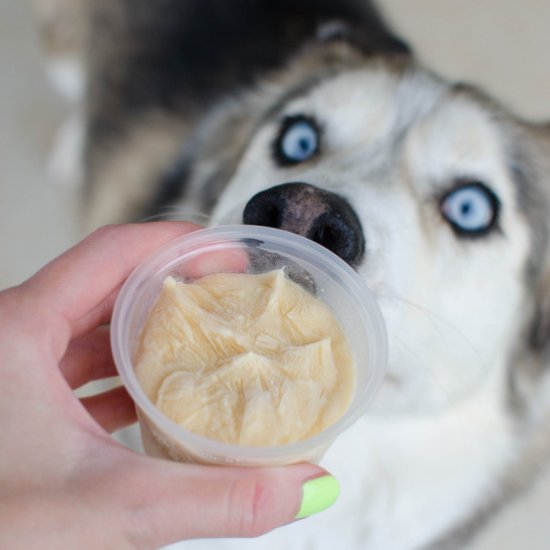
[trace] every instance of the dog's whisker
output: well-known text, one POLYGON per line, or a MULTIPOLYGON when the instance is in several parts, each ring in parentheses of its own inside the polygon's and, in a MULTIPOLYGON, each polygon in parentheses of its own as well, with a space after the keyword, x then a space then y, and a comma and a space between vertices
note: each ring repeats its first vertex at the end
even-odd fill
POLYGON ((389 298, 408 307, 427 318, 442 339, 445 339, 445 335, 442 326, 452 331, 469 349, 476 358, 479 364, 485 372, 486 366, 479 351, 473 343, 460 329, 443 317, 435 312, 419 304, 397 295, 394 295, 389 298))
POLYGON ((206 213, 194 210, 178 205, 166 205, 160 209, 161 211, 141 219, 140 222, 180 220, 188 221, 204 225, 208 225, 211 219, 210 215, 206 213))
MULTIPOLYGON (((397 368, 402 370, 406 377, 418 378, 420 369, 433 380, 433 385, 440 388, 441 394, 449 404, 457 397, 457 388, 460 394, 470 388, 473 380, 468 374, 473 368, 477 372, 476 379, 487 372, 487 367, 479 351, 473 343, 460 329, 437 313, 421 305, 395 295, 389 298, 426 319, 432 327, 434 334, 434 346, 425 352, 429 354, 424 358, 424 353, 400 334, 390 332, 390 342, 402 357, 397 357, 397 368), (456 358, 457 352, 464 360, 470 363, 469 368, 465 370, 448 367, 440 371, 444 363, 452 357, 456 358), (446 373, 443 381, 439 373, 446 373), (449 354, 450 349, 454 351, 449 354)), ((399 372, 394 373, 395 377, 399 378, 399 372)))
POLYGON ((165 221, 168 219, 164 213, 157 213, 140 219, 138 223, 146 223, 154 221, 165 221))
POLYGON ((189 221, 197 223, 204 225, 208 225, 211 220, 211 215, 205 212, 197 211, 182 207, 177 207, 172 214, 174 217, 174 219, 189 221))
POLYGON ((452 401, 452 393, 439 378, 429 366, 429 363, 423 359, 418 353, 399 336, 395 333, 391 333, 391 339, 402 347, 403 360, 402 364, 408 369, 412 368, 410 358, 414 358, 414 364, 423 367, 428 374, 433 380, 450 402, 452 401))
POLYGON ((167 216, 169 215, 178 209, 178 205, 167 204, 156 208, 156 212, 143 219, 145 220, 162 218, 163 216, 167 216))

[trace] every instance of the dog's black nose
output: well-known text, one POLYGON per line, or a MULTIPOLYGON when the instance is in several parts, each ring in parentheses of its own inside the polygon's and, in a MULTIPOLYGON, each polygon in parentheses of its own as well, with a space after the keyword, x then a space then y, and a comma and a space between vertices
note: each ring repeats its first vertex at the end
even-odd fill
POLYGON ((257 194, 250 199, 243 212, 243 223, 278 228, 304 236, 320 244, 335 253, 354 267, 359 264, 364 254, 365 247, 363 231, 359 219, 350 204, 343 198, 336 194, 322 190, 311 184, 299 183, 287 183, 270 188, 257 194))

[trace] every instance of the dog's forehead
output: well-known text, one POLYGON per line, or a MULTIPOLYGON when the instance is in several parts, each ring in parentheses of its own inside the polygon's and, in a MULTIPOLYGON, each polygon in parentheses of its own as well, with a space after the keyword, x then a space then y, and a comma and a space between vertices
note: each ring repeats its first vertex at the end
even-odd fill
POLYGON ((434 185, 448 185, 449 178, 503 179, 506 168, 505 151, 500 129, 489 106, 474 95, 464 93, 457 87, 414 65, 397 68, 379 63, 330 77, 289 102, 283 107, 283 114, 306 113, 316 117, 325 131, 323 136, 327 151, 348 155, 356 151, 363 155, 364 162, 368 163, 369 151, 384 151, 387 163, 396 163, 396 155, 403 156, 410 170, 423 176, 434 185))
POLYGON ((326 79, 309 88, 301 95, 287 102, 282 111, 286 114, 303 111, 317 116, 322 123, 330 124, 330 133, 335 143, 348 141, 354 139, 366 142, 370 138, 378 140, 386 136, 399 134, 429 113, 449 89, 449 84, 414 65, 397 68, 389 64, 373 63, 362 68, 346 71, 326 79))
POLYGON ((444 100, 440 101, 428 115, 417 121, 407 134, 403 148, 403 156, 411 172, 422 177, 424 181, 432 185, 447 184, 449 179, 460 180, 480 180, 497 187, 501 183, 509 180, 505 141, 501 128, 494 119, 491 112, 473 98, 450 92, 444 100))

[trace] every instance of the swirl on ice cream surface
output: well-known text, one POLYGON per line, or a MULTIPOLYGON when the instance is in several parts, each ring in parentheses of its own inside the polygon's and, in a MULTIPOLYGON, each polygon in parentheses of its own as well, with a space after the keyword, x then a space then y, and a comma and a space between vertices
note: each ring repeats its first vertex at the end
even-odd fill
POLYGON ((208 275, 192 283, 184 283, 168 277, 143 329, 135 358, 136 375, 147 396, 164 415, 188 430, 223 442, 251 446, 269 446, 286 444, 308 438, 327 428, 341 417, 351 402, 355 385, 354 361, 344 333, 326 304, 286 277, 283 270, 275 270, 264 274, 224 273, 208 275))

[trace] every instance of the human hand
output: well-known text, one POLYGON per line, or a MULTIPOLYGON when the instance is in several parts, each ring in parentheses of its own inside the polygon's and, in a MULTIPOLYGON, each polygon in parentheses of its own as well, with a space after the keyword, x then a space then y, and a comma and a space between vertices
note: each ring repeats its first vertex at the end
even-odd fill
POLYGON ((129 395, 121 388, 79 400, 72 391, 88 382, 115 375, 107 327, 118 290, 133 268, 149 253, 171 239, 199 228, 183 222, 162 222, 149 224, 107 227, 97 231, 20 286, 0 292, 0 548, 154 548, 186 538, 230 536, 255 536, 331 505, 337 495, 337 484, 320 467, 304 464, 274 468, 249 468, 185 465, 140 455, 118 444, 108 433, 135 422, 135 410, 129 395))

